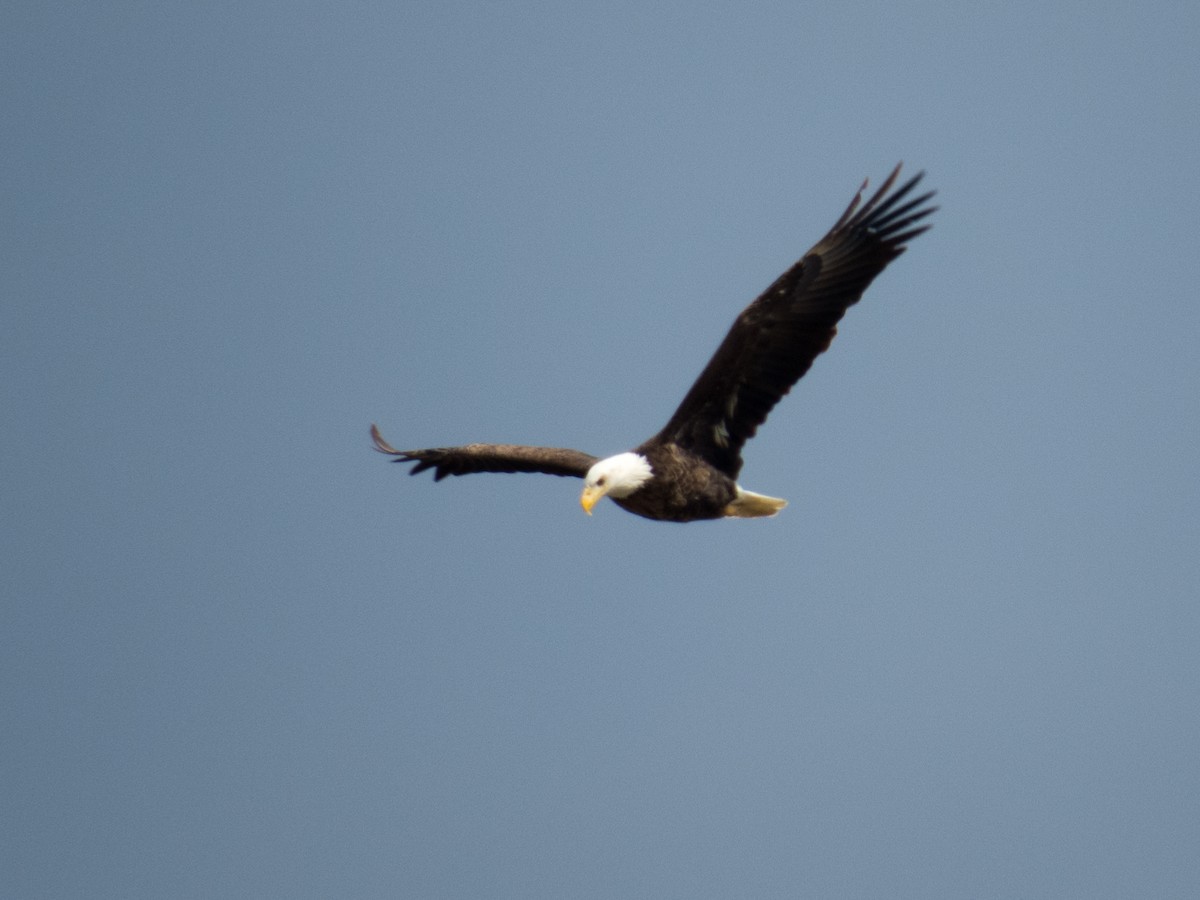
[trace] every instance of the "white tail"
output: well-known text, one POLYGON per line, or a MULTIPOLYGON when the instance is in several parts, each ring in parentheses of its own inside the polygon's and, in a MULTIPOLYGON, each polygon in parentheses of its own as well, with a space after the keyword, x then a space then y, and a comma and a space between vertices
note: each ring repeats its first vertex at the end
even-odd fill
POLYGON ((786 500, 771 497, 744 490, 739 485, 736 499, 725 508, 724 513, 726 517, 740 517, 745 518, 774 516, 788 504, 786 500))

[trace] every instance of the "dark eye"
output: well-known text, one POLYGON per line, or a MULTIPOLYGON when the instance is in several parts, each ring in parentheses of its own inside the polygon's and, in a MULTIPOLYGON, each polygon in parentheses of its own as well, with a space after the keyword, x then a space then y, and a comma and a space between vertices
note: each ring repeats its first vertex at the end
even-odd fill
POLYGON ((602 476, 597 479, 597 485, 602 486, 606 483, 606 476, 602 476))

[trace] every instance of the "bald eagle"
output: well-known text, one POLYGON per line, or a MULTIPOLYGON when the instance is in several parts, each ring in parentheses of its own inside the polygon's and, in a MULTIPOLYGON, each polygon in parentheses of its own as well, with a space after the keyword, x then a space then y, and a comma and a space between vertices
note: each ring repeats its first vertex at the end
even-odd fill
POLYGON ((526 472, 583 478, 581 503, 587 514, 606 495, 626 511, 654 520, 683 522, 717 518, 774 516, 787 501, 747 491, 736 482, 742 466, 741 450, 776 404, 829 346, 844 312, 858 300, 875 277, 930 225, 919 223, 937 209, 927 205, 933 191, 906 200, 924 174, 920 173, 889 194, 901 170, 898 165, 877 192, 860 208, 865 182, 831 230, 738 316, 725 338, 662 431, 632 450, 602 459, 577 450, 500 444, 481 444, 407 451, 393 449, 373 424, 370 431, 376 449, 400 462, 416 462, 411 475, 433 468, 435 479, 481 472, 526 472))

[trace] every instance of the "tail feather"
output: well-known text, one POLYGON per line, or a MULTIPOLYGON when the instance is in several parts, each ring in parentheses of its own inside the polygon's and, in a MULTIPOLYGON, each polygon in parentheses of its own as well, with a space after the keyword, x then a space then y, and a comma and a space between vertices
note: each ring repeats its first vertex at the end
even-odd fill
POLYGON ((744 490, 739 485, 736 499, 725 508, 724 513, 726 517, 739 517, 746 518, 774 516, 787 505, 787 501, 782 499, 767 496, 744 490))

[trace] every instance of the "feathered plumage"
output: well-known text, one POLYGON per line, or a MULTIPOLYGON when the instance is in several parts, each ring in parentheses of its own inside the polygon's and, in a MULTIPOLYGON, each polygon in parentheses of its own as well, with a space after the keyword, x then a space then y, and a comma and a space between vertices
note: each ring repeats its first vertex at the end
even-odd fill
POLYGON ((889 194, 900 172, 899 165, 865 204, 861 203, 865 182, 833 229, 740 314, 711 359, 662 430, 629 453, 602 460, 577 450, 493 444, 401 451, 387 443, 373 424, 371 430, 376 449, 402 462, 416 462, 412 475, 433 468, 435 479, 479 472, 531 472, 585 478, 583 504, 588 513, 599 498, 609 496, 624 509, 651 519, 682 521, 730 516, 753 517, 775 514, 786 502, 745 491, 736 482, 742 466, 741 450, 777 403, 830 345, 841 317, 885 267, 905 250, 908 242, 931 227, 922 221, 937 208, 928 205, 932 192, 908 198, 922 177, 920 173, 889 194))

